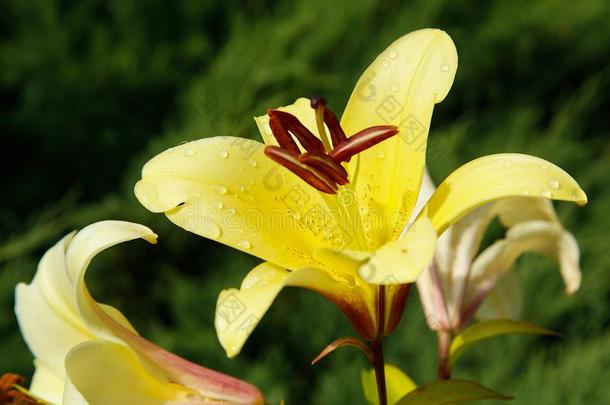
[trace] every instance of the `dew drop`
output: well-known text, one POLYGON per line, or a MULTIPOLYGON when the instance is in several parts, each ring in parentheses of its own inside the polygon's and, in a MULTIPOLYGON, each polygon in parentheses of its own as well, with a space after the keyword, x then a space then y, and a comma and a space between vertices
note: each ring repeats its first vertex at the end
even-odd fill
POLYGON ((382 65, 383 68, 387 68, 390 64, 387 60, 384 60, 381 65, 382 65))
POLYGON ((544 197, 547 198, 552 198, 553 196, 553 194, 549 191, 544 191, 540 194, 544 197))
POLYGON ((252 246, 250 242, 246 240, 242 240, 237 243, 237 245, 240 249, 249 250, 252 246))
POLYGON ((549 168, 550 167, 546 164, 542 164, 541 167, 542 170, 547 171, 549 168))
POLYGON ((240 185, 239 188, 239 189, 241 192, 245 192, 247 189, 244 185, 240 185))
POLYGON ((250 166, 254 168, 258 166, 257 161, 255 160, 250 160, 249 165, 250 163, 250 166))
POLYGON ((220 158, 225 159, 229 156, 229 155, 228 151, 224 150, 221 150, 218 155, 219 155, 220 158))
POLYGON ((392 86, 390 87, 391 91, 396 92, 399 90, 399 86, 398 85, 394 83, 395 84, 390 85, 392 86))
POLYGON ((385 157, 385 152, 383 151, 381 151, 377 154, 377 158, 380 159, 384 159, 385 157))
POLYGON ((560 188, 560 184, 558 180, 554 180, 554 179, 549 181, 549 187, 556 190, 560 188))
POLYGON ((218 202, 214 203, 214 207, 217 209, 222 209, 224 205, 221 201, 216 201, 218 202))
POLYGON ((184 156, 189 157, 193 157, 195 155, 195 151, 192 149, 186 149, 184 152, 184 156))
POLYGON ((218 193, 222 195, 227 194, 228 190, 227 187, 220 185, 222 186, 218 186, 217 189, 218 193))
POLYGON ((445 72, 449 71, 451 67, 450 66, 449 64, 445 63, 440 66, 440 70, 443 72, 445 72))
POLYGON ((392 60, 393 59, 397 58, 398 54, 399 53, 395 50, 393 49, 389 51, 389 56, 392 60))
POLYGON ((523 190, 521 194, 525 196, 527 196, 531 195, 530 191, 526 190, 523 190))

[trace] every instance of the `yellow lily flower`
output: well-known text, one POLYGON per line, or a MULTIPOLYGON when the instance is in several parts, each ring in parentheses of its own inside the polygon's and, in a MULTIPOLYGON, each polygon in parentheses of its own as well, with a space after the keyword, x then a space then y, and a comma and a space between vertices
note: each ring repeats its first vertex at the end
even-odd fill
POLYGON ((121 221, 105 221, 93 224, 76 233, 68 234, 43 256, 33 281, 27 285, 22 283, 17 286, 15 310, 24 339, 35 357, 36 369, 30 390, 33 395, 49 403, 69 405, 94 404, 204 404, 210 403, 251 404, 263 404, 263 398, 258 389, 247 383, 195 364, 166 351, 140 336, 117 309, 97 302, 92 298, 84 282, 85 271, 96 254, 116 244, 139 238, 156 244, 156 235, 145 226, 121 221))
POLYGON ((402 36, 379 55, 358 81, 340 120, 318 99, 302 99, 255 119, 265 143, 231 137, 213 137, 183 144, 157 155, 144 166, 141 179, 135 186, 135 195, 148 210, 164 213, 172 222, 189 231, 250 253, 266 261, 249 272, 240 289, 223 290, 218 300, 216 326, 219 338, 228 355, 234 357, 283 287, 296 286, 314 290, 336 303, 363 338, 374 341, 391 332, 399 322, 409 286, 431 262, 437 235, 474 208, 500 198, 527 194, 582 203, 587 199, 575 181, 561 169, 539 158, 516 154, 493 155, 478 159, 458 169, 440 186, 411 227, 404 229, 417 201, 425 167, 426 143, 433 107, 447 96, 457 70, 457 52, 451 39, 443 30, 425 29, 402 36), (562 183, 558 190, 549 190, 550 181, 562 183))

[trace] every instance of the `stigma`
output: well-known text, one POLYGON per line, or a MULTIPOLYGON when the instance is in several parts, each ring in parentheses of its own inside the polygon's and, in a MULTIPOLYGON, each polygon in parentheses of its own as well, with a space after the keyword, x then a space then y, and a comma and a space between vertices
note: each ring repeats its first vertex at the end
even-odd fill
POLYGON ((311 97, 310 102, 311 107, 315 112, 316 122, 319 138, 314 135, 297 117, 287 112, 274 109, 268 110, 270 128, 279 146, 270 145, 265 147, 265 155, 294 173, 310 185, 320 191, 329 194, 337 194, 339 186, 349 184, 348 173, 341 164, 348 161, 355 155, 393 136, 398 133, 398 127, 390 125, 383 125, 373 126, 362 130, 348 137, 345 133, 333 111, 326 106, 326 101, 319 97, 311 97))

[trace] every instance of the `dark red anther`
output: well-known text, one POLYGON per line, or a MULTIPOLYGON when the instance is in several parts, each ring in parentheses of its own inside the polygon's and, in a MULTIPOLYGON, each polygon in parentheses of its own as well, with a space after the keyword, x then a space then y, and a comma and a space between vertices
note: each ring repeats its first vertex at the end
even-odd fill
POLYGON ((326 152, 321 141, 298 120, 298 118, 291 114, 280 110, 268 110, 268 115, 271 117, 278 117, 284 128, 295 136, 303 147, 305 149, 309 152, 325 153, 326 152))
POLYGON ((398 133, 397 126, 383 125, 366 128, 352 136, 346 141, 333 149, 330 153, 330 155, 335 161, 340 162, 346 161, 358 153, 373 146, 386 139, 398 133))
POLYGON ((297 156, 301 153, 297 144, 290 135, 285 129, 281 122, 280 118, 274 115, 269 117, 269 125, 273 134, 279 145, 281 147, 286 150, 290 153, 297 156))
POLYGON ((336 183, 325 174, 318 170, 301 162, 295 157, 280 147, 272 146, 266 146, 264 150, 265 155, 291 171, 315 188, 325 193, 331 194, 335 194, 338 189, 336 183))
POLYGON ((336 183, 340 185, 344 185, 348 183, 348 174, 341 164, 338 163, 329 156, 325 154, 305 153, 299 156, 299 161, 322 172, 336 183))
POLYGON ((329 108, 325 108, 324 113, 324 121, 329 130, 334 148, 347 140, 345 133, 342 128, 339 121, 334 113, 329 108))

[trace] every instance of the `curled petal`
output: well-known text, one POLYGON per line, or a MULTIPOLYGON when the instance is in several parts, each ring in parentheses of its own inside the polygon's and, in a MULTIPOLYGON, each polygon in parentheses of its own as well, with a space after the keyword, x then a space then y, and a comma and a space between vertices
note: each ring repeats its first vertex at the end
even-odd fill
POLYGON ((293 286, 305 288, 316 291, 334 302, 343 310, 352 312, 346 313, 356 328, 360 327, 364 330, 372 329, 372 321, 364 296, 357 286, 349 285, 345 280, 341 283, 321 270, 313 268, 306 268, 293 271, 288 271, 276 265, 269 263, 263 263, 251 271, 243 281, 240 289, 230 289, 222 291, 217 302, 215 324, 219 340, 229 357, 233 357, 238 354, 255 327, 266 312, 281 290, 286 286, 293 286))
POLYGON ((449 175, 437 189, 424 208, 423 213, 430 218, 438 234, 442 233, 452 224, 456 222, 473 209, 491 201, 506 197, 527 196, 559 200, 572 201, 582 205, 588 201, 584 192, 573 178, 560 168, 545 160, 528 155, 518 154, 498 154, 483 157, 467 163, 449 175))

